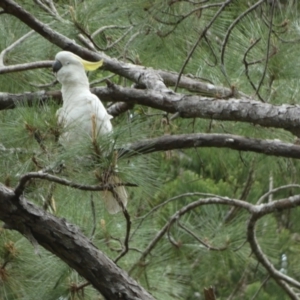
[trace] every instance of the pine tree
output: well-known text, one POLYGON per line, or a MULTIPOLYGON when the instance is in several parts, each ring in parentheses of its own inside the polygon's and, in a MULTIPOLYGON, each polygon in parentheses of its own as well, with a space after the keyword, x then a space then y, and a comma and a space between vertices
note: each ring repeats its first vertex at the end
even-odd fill
POLYGON ((65 300, 73 299, 300 299, 300 272, 298 265, 299 234, 298 207, 300 203, 298 172, 300 149, 298 141, 300 124, 297 100, 299 85, 299 6, 297 1, 262 0, 254 1, 203 1, 161 0, 121 1, 93 0, 85 1, 45 0, 27 1, 0 0, 0 165, 0 300, 33 299, 65 300), (61 105, 60 85, 56 81, 51 69, 55 54, 63 48, 91 61, 104 60, 104 68, 88 74, 92 90, 104 103, 113 118, 114 134, 66 148, 59 145, 59 137, 64 129, 57 123, 56 112, 61 105), (129 203, 122 213, 111 215, 106 211, 100 191, 106 188, 103 178, 118 161, 118 175, 128 191, 129 203))

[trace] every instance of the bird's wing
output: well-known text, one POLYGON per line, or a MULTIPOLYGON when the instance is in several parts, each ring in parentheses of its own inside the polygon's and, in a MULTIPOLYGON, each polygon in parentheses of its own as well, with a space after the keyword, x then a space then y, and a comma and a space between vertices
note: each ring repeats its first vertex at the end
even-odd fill
POLYGON ((108 133, 112 131, 112 125, 110 120, 112 117, 107 112, 101 101, 99 100, 97 96, 89 92, 78 94, 72 97, 72 102, 67 102, 71 104, 64 104, 62 108, 57 111, 58 122, 64 124, 66 130, 62 138, 65 139, 67 138, 68 141, 80 139, 80 135, 87 136, 100 136, 108 133))

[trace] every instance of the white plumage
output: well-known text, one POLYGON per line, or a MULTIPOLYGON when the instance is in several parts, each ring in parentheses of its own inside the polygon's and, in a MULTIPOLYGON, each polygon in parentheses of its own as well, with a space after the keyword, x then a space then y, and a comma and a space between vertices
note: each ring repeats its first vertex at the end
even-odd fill
MULTIPOLYGON (((82 59, 78 56, 68 51, 60 51, 55 57, 55 62, 53 66, 53 70, 56 74, 56 78, 62 85, 62 90, 63 106, 57 112, 58 121, 66 129, 60 138, 60 142, 66 147, 73 142, 77 142, 87 136, 91 137, 95 136, 99 136, 110 133, 113 129, 110 119, 113 118, 108 113, 98 97, 90 92, 88 79, 84 70, 94 70, 102 65, 102 61, 98 62, 89 62, 82 59)), ((105 190, 102 194, 107 208, 110 213, 116 213, 122 209, 114 197, 112 193, 105 190)), ((127 194, 124 186, 115 187, 115 191, 125 207, 127 203, 127 194)), ((116 184, 120 183, 120 179, 115 175, 109 175, 106 183, 116 184)))

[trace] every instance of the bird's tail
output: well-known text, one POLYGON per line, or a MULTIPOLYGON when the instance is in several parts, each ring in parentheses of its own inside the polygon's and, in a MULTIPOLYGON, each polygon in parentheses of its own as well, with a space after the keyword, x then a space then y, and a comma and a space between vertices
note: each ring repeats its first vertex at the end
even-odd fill
MULTIPOLYGON (((115 214, 122 210, 122 208, 118 202, 118 201, 115 196, 111 191, 106 190, 102 192, 103 198, 107 209, 110 214, 115 214)), ((114 188, 114 192, 122 203, 124 207, 126 207, 128 199, 127 191, 126 190, 124 186, 119 186, 114 188)), ((108 184, 113 184, 111 185, 117 184, 121 182, 118 176, 114 175, 110 175, 107 181, 108 184)))

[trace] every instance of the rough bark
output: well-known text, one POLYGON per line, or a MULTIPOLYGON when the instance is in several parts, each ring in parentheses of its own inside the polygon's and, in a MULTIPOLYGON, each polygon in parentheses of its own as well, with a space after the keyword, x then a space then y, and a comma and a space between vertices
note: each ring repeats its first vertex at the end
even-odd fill
MULTIPOLYGON (((247 98, 235 99, 237 98, 221 99, 204 97, 197 95, 187 95, 176 93, 170 91, 166 92, 154 90, 145 90, 130 88, 126 88, 119 86, 110 84, 107 88, 94 88, 90 90, 97 95, 103 102, 123 102, 131 105, 138 104, 147 106, 171 113, 176 113, 183 118, 199 118, 220 120, 227 121, 237 121, 250 123, 266 127, 282 128, 291 132, 297 136, 300 136, 300 106, 296 105, 274 105, 257 101, 251 100, 247 98)), ((0 93, 0 109, 14 108, 16 104, 24 102, 30 105, 35 101, 46 101, 51 98, 58 100, 62 99, 60 92, 56 91, 51 92, 41 91, 40 92, 19 94, 0 93)), ((108 112, 116 115, 119 110, 113 108, 108 112)))
POLYGON ((288 143, 284 143, 278 140, 271 140, 253 139, 235 135, 225 134, 206 134, 200 133, 198 134, 166 135, 158 138, 148 139, 138 141, 129 145, 124 149, 120 150, 120 156, 129 154, 130 152, 134 154, 140 153, 141 154, 178 149, 195 148, 211 147, 222 148, 227 148, 242 151, 250 151, 263 154, 284 157, 300 159, 300 146, 288 143))
MULTIPOLYGON (((156 70, 142 66, 122 62, 116 59, 114 59, 103 53, 96 53, 77 44, 72 40, 65 36, 55 31, 50 27, 37 19, 15 2, 11 0, 1 0, 0 5, 6 13, 13 15, 25 24, 34 30, 50 42, 56 45, 62 49, 70 51, 80 56, 85 59, 95 61, 102 59, 104 60, 103 69, 107 70, 124 77, 136 83, 141 87, 145 87, 149 89, 154 89, 164 91, 169 91, 166 86, 174 86, 177 84, 178 74, 161 70, 156 70)), ((186 89, 190 91, 221 98, 233 96, 237 97, 245 95, 235 90, 235 91, 229 88, 219 87, 210 83, 204 82, 182 75, 177 87, 186 89)), ((14 67, 12 66, 0 69, 0 74, 16 70, 23 69, 22 65, 14 67)))
POLYGON ((70 51, 80 56, 85 59, 95 61, 103 59, 104 63, 103 68, 127 78, 148 88, 152 88, 160 90, 168 90, 159 74, 150 69, 147 70, 145 67, 123 63, 104 54, 91 51, 77 44, 72 40, 53 30, 47 25, 37 19, 15 2, 11 0, 1 0, 0 5, 6 13, 10 14, 16 17, 32 29, 34 30, 50 42, 65 50, 70 51))
POLYGON ((137 300, 139 299, 152 300, 155 299, 123 270, 116 265, 98 249, 91 242, 88 238, 83 235, 77 227, 69 223, 64 219, 58 218, 48 213, 29 202, 23 197, 17 198, 13 191, 0 184, 0 219, 4 222, 6 227, 18 231, 25 236, 34 244, 38 244, 57 256, 74 269, 83 277, 91 283, 106 299, 127 299, 137 300))

